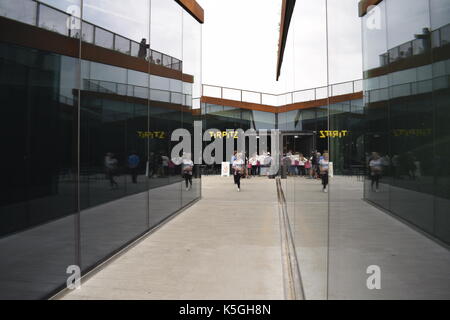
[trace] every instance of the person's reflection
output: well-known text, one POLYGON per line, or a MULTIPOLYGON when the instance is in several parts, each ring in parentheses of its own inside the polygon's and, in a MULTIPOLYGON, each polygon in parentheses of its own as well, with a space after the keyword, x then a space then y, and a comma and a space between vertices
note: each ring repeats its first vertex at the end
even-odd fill
POLYGON ((382 160, 380 156, 377 152, 373 152, 369 164, 371 180, 371 191, 379 192, 379 183, 382 173, 382 168, 383 164, 382 160), (375 185, 375 189, 374 191, 374 187, 375 185))
POLYGON ((105 157, 104 163, 105 167, 106 175, 110 183, 110 187, 113 189, 114 188, 118 188, 118 184, 115 180, 114 178, 117 173, 118 165, 118 161, 115 157, 113 153, 109 152, 108 152, 105 157))
POLYGON ((398 154, 396 154, 392 157, 392 161, 393 175, 394 179, 401 179, 400 164, 400 158, 398 154))
POLYGON ((186 191, 189 191, 192 187, 193 165, 194 166, 193 162, 191 159, 191 155, 188 153, 183 153, 182 162, 182 174, 185 181, 186 191))
POLYGON ((147 54, 147 49, 151 48, 150 47, 149 44, 146 43, 147 40, 144 38, 143 38, 140 43, 138 54, 138 57, 144 59, 146 58, 147 54))
POLYGON ((408 176, 411 180, 415 180, 416 178, 416 172, 417 168, 416 164, 416 160, 412 152, 408 152, 406 155, 405 159, 406 161, 406 168, 408 176))
POLYGON ((132 179, 132 183, 137 184, 137 182, 138 168, 140 163, 140 159, 136 152, 134 151, 132 151, 128 158, 128 165, 129 169, 132 179))
POLYGON ((161 160, 162 172, 162 176, 168 176, 169 172, 169 164, 170 160, 168 156, 162 151, 161 152, 161 160))
POLYGON ((422 49, 420 53, 427 51, 431 49, 431 34, 430 29, 426 27, 422 29, 422 34, 416 34, 415 37, 417 39, 421 39, 422 45, 422 49))
POLYGON ((149 165, 148 172, 148 177, 149 179, 153 177, 156 171, 156 159, 155 154, 154 152, 150 152, 149 154, 148 167, 149 165))

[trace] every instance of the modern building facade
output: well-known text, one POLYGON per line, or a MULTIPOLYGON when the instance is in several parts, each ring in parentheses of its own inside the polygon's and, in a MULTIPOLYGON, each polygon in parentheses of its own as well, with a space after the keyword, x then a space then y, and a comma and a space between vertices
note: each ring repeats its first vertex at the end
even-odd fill
POLYGON ((84 276, 136 240, 155 229, 201 197, 200 165, 196 165, 192 188, 185 188, 180 166, 172 162, 172 131, 182 128, 194 133, 194 121, 202 121, 203 130, 278 130, 283 134, 279 153, 298 152, 308 157, 315 151, 329 153, 333 168, 327 193, 322 192, 319 181, 283 174, 277 182, 279 201, 285 203, 287 236, 291 242, 303 299, 450 299, 450 220, 449 123, 450 91, 450 4, 449 0, 361 0, 355 16, 361 24, 362 58, 363 73, 359 79, 338 83, 331 82, 331 66, 345 74, 335 62, 345 45, 338 46, 340 26, 349 18, 342 0, 313 0, 326 18, 326 24, 314 26, 323 31, 323 64, 327 81, 326 85, 295 91, 295 78, 304 77, 296 63, 304 58, 296 40, 306 28, 301 19, 302 1, 282 0, 279 46, 276 79, 285 85, 285 94, 274 94, 202 84, 201 53, 203 10, 194 0, 47 0, 0 0, 0 144, 3 151, 0 202, 0 299, 46 299, 64 289, 68 278, 78 267, 84 276), (374 185, 369 162, 380 155, 382 168, 379 186, 374 185), (380 270, 382 291, 371 287, 368 278, 373 270, 380 270))
MULTIPOLYGON (((443 0, 364 0, 359 2, 359 12, 353 12, 361 18, 363 80, 361 100, 344 101, 334 104, 332 90, 325 90, 325 103, 317 110, 322 112, 319 127, 332 132, 348 132, 345 137, 329 136, 324 144, 316 146, 319 152, 328 151, 333 165, 334 176, 330 180, 328 192, 320 196, 304 187, 308 182, 289 177, 282 182, 287 205, 288 218, 306 298, 329 299, 411 299, 450 298, 448 288, 450 283, 449 226, 450 199, 448 175, 448 112, 450 104, 449 87, 449 44, 450 2, 443 0), (377 154, 381 157, 382 173, 378 188, 373 181, 369 163, 377 154), (383 280, 381 290, 370 290, 366 284, 367 276, 375 269, 380 271, 383 280), (353 110, 354 103, 358 106, 355 114, 353 110)), ((297 36, 305 31, 301 18, 302 1, 283 1, 277 74, 277 80, 290 84, 301 75, 295 66, 297 61, 303 58, 302 49, 295 46, 297 36)), ((326 25, 316 27, 323 29, 323 40, 326 44, 323 65, 327 66, 328 88, 332 87, 330 70, 346 72, 335 62, 346 48, 339 40, 338 31, 348 18, 348 12, 343 10, 343 1, 327 0, 315 2, 326 18, 326 25)), ((287 124, 294 119, 289 115, 287 124)))
POLYGON ((180 128, 193 130, 193 108, 198 108, 201 89, 201 27, 204 17, 203 9, 193 0, 143 0, 128 2, 118 1, 0 0, 0 57, 1 147, 5 154, 2 160, 3 178, 1 184, 0 221, 0 298, 38 299, 48 297, 65 287, 71 266, 79 267, 84 274, 137 238, 146 233, 201 196, 200 179, 195 177, 192 189, 186 191, 181 179, 181 169, 170 160, 172 130, 180 128))
POLYGON ((448 159, 450 134, 448 125, 450 100, 450 2, 442 0, 420 1, 386 1, 361 1, 361 13, 363 37, 365 103, 367 120, 365 138, 367 152, 378 152, 385 160, 382 188, 380 193, 372 192, 370 185, 366 184, 364 198, 384 208, 413 224, 425 232, 448 245, 450 244, 450 188, 448 159))
POLYGON ((277 129, 284 134, 293 133, 287 136, 281 152, 286 154, 289 150, 309 156, 313 149, 323 151, 328 149, 327 133, 328 129, 328 102, 333 110, 333 121, 348 123, 347 128, 352 129, 349 134, 336 141, 336 148, 341 150, 332 156, 345 158, 336 169, 339 173, 352 171, 358 166, 362 166, 362 145, 358 145, 353 139, 355 130, 361 132, 362 128, 353 127, 353 123, 363 115, 362 80, 356 80, 330 85, 327 93, 327 87, 307 89, 281 94, 275 94, 203 85, 203 89, 201 117, 205 130, 213 128, 223 131, 232 128, 246 130, 250 129, 261 130, 268 130, 277 129), (294 133, 302 135, 308 139, 303 139, 294 133), (360 158, 356 155, 360 152, 360 158))

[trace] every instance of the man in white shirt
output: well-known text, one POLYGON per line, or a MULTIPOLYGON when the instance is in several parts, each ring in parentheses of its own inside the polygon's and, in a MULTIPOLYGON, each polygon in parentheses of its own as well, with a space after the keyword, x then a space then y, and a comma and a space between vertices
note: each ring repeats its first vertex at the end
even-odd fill
POLYGON ((328 180, 329 164, 329 157, 328 153, 324 153, 323 156, 323 157, 319 162, 319 166, 320 172, 323 188, 323 192, 328 192, 327 188, 328 184, 328 180))
POLYGON ((244 173, 244 169, 245 163, 243 159, 243 157, 241 153, 239 153, 236 155, 236 159, 233 161, 232 166, 233 170, 234 182, 237 186, 237 190, 240 191, 240 182, 241 178, 244 173))
POLYGON ((190 154, 186 153, 183 154, 182 167, 182 173, 184 180, 185 178, 186 191, 189 191, 192 187, 192 183, 193 167, 194 165, 192 160, 190 154))

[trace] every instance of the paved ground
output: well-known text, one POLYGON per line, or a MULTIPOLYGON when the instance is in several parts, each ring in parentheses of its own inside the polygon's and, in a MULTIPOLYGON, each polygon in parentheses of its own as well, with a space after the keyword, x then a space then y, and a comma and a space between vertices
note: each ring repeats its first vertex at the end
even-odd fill
MULTIPOLYGON (((1 256, 8 257, 0 262, 0 299, 39 299, 46 298, 48 294, 65 283, 68 276, 66 272, 67 267, 75 264, 75 248, 77 239, 74 232, 76 215, 72 214, 65 217, 45 223, 29 229, 24 230, 0 239, 0 250, 1 256)), ((193 179, 193 188, 186 192, 181 182, 157 187, 145 192, 138 193, 90 208, 82 211, 80 217, 81 222, 80 235, 82 269, 90 266, 152 227, 156 225, 192 200, 200 195, 200 179, 193 179)), ((118 190, 109 190, 111 194, 118 190)))
POLYGON ((450 254, 448 250, 402 222, 362 200, 363 182, 353 177, 336 176, 330 180, 329 193, 322 193, 320 182, 297 177, 284 180, 283 186, 288 204, 289 213, 306 299, 391 299, 450 299, 450 254), (378 265, 381 270, 381 290, 369 290, 366 285, 366 281, 369 276, 366 272, 370 265, 378 265))
POLYGON ((277 195, 275 181, 262 178, 246 179, 242 184, 242 191, 238 194, 231 179, 214 176, 204 176, 203 181, 203 199, 190 207, 154 233, 113 261, 83 283, 82 288, 69 293, 64 299, 284 299, 279 227, 277 205, 277 195))

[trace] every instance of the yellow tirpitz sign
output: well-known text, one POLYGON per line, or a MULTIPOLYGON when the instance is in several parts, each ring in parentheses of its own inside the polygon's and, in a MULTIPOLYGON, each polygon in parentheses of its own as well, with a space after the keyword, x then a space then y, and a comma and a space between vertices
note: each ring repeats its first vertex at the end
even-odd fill
POLYGON ((143 131, 137 131, 138 136, 141 138, 159 139, 166 139, 166 137, 165 132, 157 131, 153 132, 143 131))
POLYGON ((432 129, 430 128, 426 128, 424 129, 393 129, 392 131, 393 135, 397 137, 400 136, 418 136, 416 137, 423 136, 428 136, 432 135, 432 129))
POLYGON ((347 130, 337 130, 333 131, 325 130, 321 130, 320 133, 320 138, 328 138, 326 137, 335 138, 341 138, 347 136, 348 132, 347 130))
POLYGON ((209 131, 211 138, 222 139, 220 138, 234 139, 238 139, 238 131, 227 131, 219 132, 209 131))

